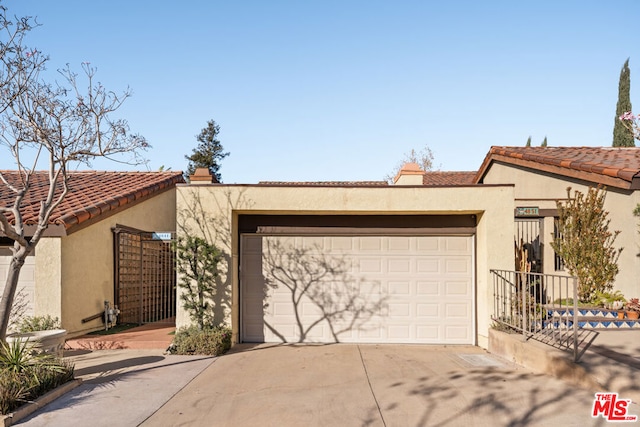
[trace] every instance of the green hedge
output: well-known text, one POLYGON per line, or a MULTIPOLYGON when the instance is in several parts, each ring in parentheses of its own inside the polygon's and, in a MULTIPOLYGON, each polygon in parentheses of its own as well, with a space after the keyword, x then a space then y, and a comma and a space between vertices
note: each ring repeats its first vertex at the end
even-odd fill
POLYGON ((190 355, 207 355, 218 356, 223 354, 228 351, 231 346, 231 329, 224 327, 216 327, 199 329, 196 325, 188 327, 182 327, 176 332, 174 340, 169 349, 171 354, 190 355))

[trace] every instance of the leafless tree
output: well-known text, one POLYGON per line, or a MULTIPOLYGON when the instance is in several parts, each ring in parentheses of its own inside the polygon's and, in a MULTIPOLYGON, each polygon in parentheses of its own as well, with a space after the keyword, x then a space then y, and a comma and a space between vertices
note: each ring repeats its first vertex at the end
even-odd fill
POLYGON ((33 252, 49 223, 50 217, 69 192, 70 172, 79 165, 88 165, 96 158, 106 158, 132 164, 140 163, 139 151, 149 147, 144 137, 130 133, 127 121, 111 119, 111 114, 118 109, 130 95, 129 89, 120 94, 108 90, 95 80, 96 69, 88 63, 83 63, 80 76, 67 67, 59 71, 61 80, 53 83, 46 82, 44 72, 48 58, 36 49, 27 46, 25 37, 37 24, 31 17, 10 19, 5 8, 0 6, 0 147, 6 148, 13 159, 18 173, 0 173, 0 233, 13 241, 12 258, 0 304, 0 342, 5 339, 12 305, 17 288, 20 271, 28 255, 33 252), (23 213, 28 204, 37 211, 37 222, 27 234, 23 213), (36 191, 36 177, 46 174, 44 190, 36 191))
POLYGON ((423 148, 417 151, 413 148, 409 153, 405 153, 401 161, 397 163, 392 172, 385 176, 384 180, 393 185, 394 179, 401 169, 406 163, 417 163, 423 171, 430 171, 434 169, 434 156, 432 151, 426 144, 423 148))

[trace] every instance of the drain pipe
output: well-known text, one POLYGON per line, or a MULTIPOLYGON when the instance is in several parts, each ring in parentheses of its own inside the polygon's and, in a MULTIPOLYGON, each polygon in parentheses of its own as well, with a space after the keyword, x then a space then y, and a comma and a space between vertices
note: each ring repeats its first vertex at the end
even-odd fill
POLYGON ((108 331, 109 327, 109 313, 108 315, 109 307, 109 302, 110 301, 106 300, 104 302, 104 315, 105 331, 108 331))

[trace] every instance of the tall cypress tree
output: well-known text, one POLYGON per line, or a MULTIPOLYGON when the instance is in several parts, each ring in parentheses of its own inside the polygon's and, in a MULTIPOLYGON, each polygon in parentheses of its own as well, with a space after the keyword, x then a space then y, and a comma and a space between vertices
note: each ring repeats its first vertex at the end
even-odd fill
POLYGON ((616 109, 616 114, 614 119, 613 140, 612 146, 617 147, 633 147, 635 146, 633 134, 622 124, 619 118, 624 112, 632 111, 632 107, 630 97, 630 80, 629 57, 625 62, 621 70, 619 84, 619 88, 618 99, 616 109))
POLYGON ((527 147, 531 147, 531 136, 528 137, 528 138, 525 146, 527 147))

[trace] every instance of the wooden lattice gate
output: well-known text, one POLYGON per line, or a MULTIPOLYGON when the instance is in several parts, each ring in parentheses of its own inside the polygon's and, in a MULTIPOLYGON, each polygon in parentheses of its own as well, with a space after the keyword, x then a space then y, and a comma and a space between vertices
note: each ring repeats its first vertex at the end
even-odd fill
POLYGON ((114 295, 116 304, 120 311, 118 323, 139 323, 164 322, 171 323, 175 321, 176 305, 176 286, 175 253, 172 243, 173 239, 173 233, 155 233, 138 230, 122 226, 116 226, 113 230, 114 235, 115 283, 114 295))

